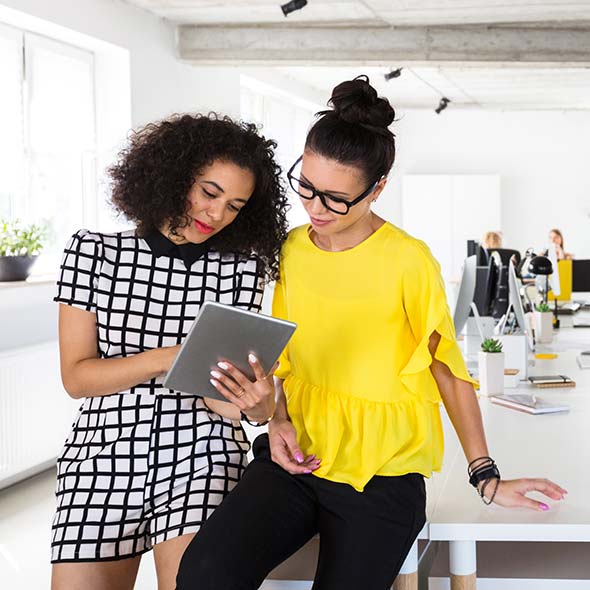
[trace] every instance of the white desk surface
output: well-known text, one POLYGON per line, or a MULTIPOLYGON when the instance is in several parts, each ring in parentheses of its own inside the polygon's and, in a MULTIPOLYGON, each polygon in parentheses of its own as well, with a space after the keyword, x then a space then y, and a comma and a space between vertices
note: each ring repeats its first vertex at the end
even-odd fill
POLYGON ((590 541, 590 370, 580 370, 575 360, 577 351, 590 348, 590 329, 563 327, 557 334, 552 344, 538 347, 537 352, 558 352, 558 358, 551 360, 535 360, 535 366, 530 367, 530 375, 564 373, 577 381, 576 388, 539 389, 523 383, 516 389, 506 389, 506 393, 520 391, 534 391, 539 397, 570 404, 570 413, 541 415, 531 415, 493 404, 485 397, 479 398, 490 452, 497 463, 504 479, 523 477, 545 477, 554 481, 569 491, 564 501, 542 500, 551 506, 548 512, 539 512, 528 509, 508 509, 496 505, 486 506, 468 482, 465 459, 449 420, 444 415, 446 446, 443 470, 428 481, 428 527, 430 540, 547 541, 590 541))

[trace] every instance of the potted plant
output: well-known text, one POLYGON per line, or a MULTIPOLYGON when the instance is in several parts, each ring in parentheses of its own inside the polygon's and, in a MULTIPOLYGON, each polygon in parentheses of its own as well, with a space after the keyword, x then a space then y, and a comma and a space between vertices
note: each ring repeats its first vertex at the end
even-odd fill
POLYGON ((495 339, 485 339, 481 345, 481 349, 478 355, 480 394, 485 395, 491 395, 502 394, 504 389, 504 354, 502 350, 502 343, 495 339))
POLYGON ((23 225, 18 219, 14 221, 0 221, 0 281, 18 281, 26 279, 44 244, 46 236, 46 227, 40 224, 23 225))
POLYGON ((551 311, 549 305, 546 303, 540 303, 535 306, 534 318, 535 336, 536 343, 548 343, 552 341, 553 335, 553 320, 551 311))

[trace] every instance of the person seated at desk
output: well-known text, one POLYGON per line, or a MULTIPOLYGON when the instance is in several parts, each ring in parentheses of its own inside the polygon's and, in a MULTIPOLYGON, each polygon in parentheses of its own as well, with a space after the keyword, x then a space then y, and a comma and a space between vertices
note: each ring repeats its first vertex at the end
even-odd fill
POLYGON ((549 231, 549 239, 550 243, 554 245, 556 254, 557 260, 571 260, 575 257, 573 254, 565 252, 564 245, 564 240, 562 232, 558 229, 554 228, 549 231))
POLYGON ((484 234, 482 239, 481 246, 486 249, 497 249, 502 248, 502 233, 494 231, 489 231, 484 234))
POLYGON ((495 231, 488 231, 483 235, 479 249, 477 263, 481 266, 488 266, 492 253, 497 252, 502 264, 507 266, 510 260, 514 256, 515 258, 514 264, 518 264, 521 258, 520 253, 516 250, 503 248, 502 243, 502 236, 501 232, 495 231))

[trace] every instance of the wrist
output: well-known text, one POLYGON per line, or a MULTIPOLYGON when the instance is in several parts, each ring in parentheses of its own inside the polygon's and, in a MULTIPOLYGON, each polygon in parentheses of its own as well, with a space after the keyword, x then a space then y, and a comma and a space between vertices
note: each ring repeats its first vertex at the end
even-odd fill
POLYGON ((258 427, 263 426, 269 424, 273 420, 274 416, 274 409, 271 413, 264 418, 260 419, 247 415, 244 411, 240 411, 240 420, 245 422, 252 426, 258 427))
POLYGON ((143 353, 144 357, 147 362, 150 372, 150 377, 155 378, 163 375, 167 373, 171 365, 171 362, 169 358, 169 353, 167 348, 157 348, 146 351, 143 353))

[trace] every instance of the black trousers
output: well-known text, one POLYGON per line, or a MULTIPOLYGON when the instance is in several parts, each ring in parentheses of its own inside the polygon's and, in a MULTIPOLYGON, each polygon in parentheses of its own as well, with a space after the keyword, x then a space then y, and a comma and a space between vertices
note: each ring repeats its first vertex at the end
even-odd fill
POLYGON ((348 485, 329 481, 312 475, 291 475, 270 459, 268 437, 265 433, 254 441, 254 460, 247 468, 240 482, 204 524, 187 549, 182 559, 177 579, 177 590, 256 590, 271 570, 295 552, 319 531, 320 537, 320 550, 313 590, 385 590, 390 588, 414 541, 425 522, 425 489, 423 476, 413 473, 397 477, 373 477, 362 492, 358 492, 348 485))

